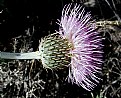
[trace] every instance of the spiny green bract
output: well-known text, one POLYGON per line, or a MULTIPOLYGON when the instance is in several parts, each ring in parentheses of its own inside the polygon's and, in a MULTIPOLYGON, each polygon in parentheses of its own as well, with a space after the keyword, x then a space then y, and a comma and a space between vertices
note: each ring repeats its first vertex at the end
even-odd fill
POLYGON ((68 65, 70 61, 70 56, 69 51, 71 47, 72 46, 68 44, 70 43, 66 40, 68 39, 64 39, 59 36, 60 35, 54 34, 50 34, 52 35, 49 35, 42 39, 40 44, 39 49, 41 56, 41 61, 44 67, 47 68, 63 68, 64 66, 68 66, 68 65))

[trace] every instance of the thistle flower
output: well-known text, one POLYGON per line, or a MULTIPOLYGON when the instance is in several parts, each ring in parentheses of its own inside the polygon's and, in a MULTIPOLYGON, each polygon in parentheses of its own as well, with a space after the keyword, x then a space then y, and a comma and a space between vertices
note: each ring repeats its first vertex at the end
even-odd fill
POLYGON ((69 52, 70 52, 71 56, 71 61, 69 65, 69 70, 68 81, 76 84, 83 87, 85 89, 89 91, 94 89, 94 88, 99 82, 101 78, 99 76, 101 73, 102 66, 103 60, 102 61, 103 55, 102 46, 103 48, 102 42, 102 38, 99 33, 95 30, 95 24, 94 20, 92 20, 91 14, 87 12, 86 14, 84 7, 83 9, 80 5, 75 4, 73 7, 72 4, 68 4, 63 8, 62 15, 61 19, 58 24, 60 25, 59 30, 59 32, 58 32, 63 39, 67 39, 67 40, 72 46, 72 47, 69 52))

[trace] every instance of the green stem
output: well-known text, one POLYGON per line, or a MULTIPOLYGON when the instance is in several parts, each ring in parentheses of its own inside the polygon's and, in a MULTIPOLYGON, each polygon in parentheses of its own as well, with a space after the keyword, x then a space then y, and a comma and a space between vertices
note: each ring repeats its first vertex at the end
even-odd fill
POLYGON ((40 55, 39 51, 34 52, 22 53, 16 53, 4 52, 0 52, 0 58, 5 59, 40 59, 40 55))

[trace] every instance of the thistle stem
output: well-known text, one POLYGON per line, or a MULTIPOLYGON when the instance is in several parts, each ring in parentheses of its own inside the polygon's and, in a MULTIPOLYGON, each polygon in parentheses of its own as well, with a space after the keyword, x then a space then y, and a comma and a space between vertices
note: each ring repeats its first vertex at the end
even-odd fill
POLYGON ((40 55, 39 51, 34 52, 22 53, 16 53, 4 52, 0 52, 0 58, 5 59, 40 59, 40 55))

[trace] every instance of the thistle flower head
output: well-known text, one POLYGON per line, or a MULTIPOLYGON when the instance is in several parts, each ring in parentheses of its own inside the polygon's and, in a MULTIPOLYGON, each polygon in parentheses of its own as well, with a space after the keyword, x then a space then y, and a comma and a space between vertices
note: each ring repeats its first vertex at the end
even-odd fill
POLYGON ((83 87, 85 89, 89 91, 94 89, 94 88, 99 82, 101 78, 97 76, 101 73, 102 64, 103 60, 102 59, 103 55, 102 46, 103 48, 102 42, 102 38, 99 33, 100 32, 96 32, 95 24, 94 19, 93 21, 90 13, 86 13, 84 8, 83 8, 79 5, 75 4, 73 7, 72 4, 68 4, 63 8, 62 15, 60 22, 58 24, 60 25, 59 29, 59 33, 61 36, 63 38, 68 40, 68 42, 72 44, 72 48, 70 50, 70 54, 72 55, 70 65, 68 79, 71 82, 83 87))
POLYGON ((41 56, 41 60, 44 67, 51 68, 59 68, 65 66, 69 66, 69 70, 68 81, 72 81, 71 82, 83 87, 85 89, 89 91, 94 89, 94 88, 99 82, 101 78, 98 76, 99 74, 100 76, 102 67, 101 67, 103 62, 102 59, 103 55, 102 46, 103 48, 102 42, 102 38, 98 32, 96 32, 95 23, 93 19, 92 18, 90 13, 86 13, 84 8, 83 8, 79 5, 75 4, 74 7, 72 4, 68 4, 67 6, 66 4, 62 11, 62 16, 60 21, 58 22, 59 26, 59 30, 57 33, 59 34, 52 34, 42 39, 40 44, 39 49, 41 56))

